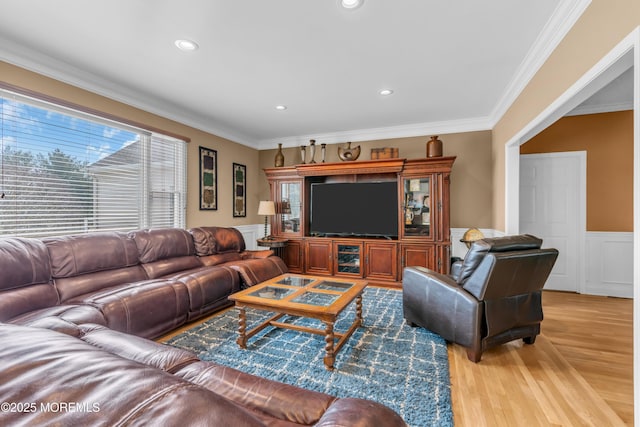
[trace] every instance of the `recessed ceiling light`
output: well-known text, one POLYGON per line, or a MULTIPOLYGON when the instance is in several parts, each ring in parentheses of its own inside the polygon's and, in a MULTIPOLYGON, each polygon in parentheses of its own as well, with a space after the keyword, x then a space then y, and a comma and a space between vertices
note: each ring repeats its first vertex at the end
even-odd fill
POLYGON ((285 110, 288 108, 284 105, 278 105, 274 108, 277 110, 281 110, 279 111, 285 110))
POLYGON ((389 89, 383 89, 379 91, 379 94, 383 96, 387 96, 393 94, 393 90, 389 89))
POLYGON ((176 48, 177 47, 183 51, 193 51, 197 50, 199 46, 196 42, 190 40, 184 39, 179 39, 175 41, 176 48))
POLYGON ((340 0, 340 4, 343 8, 348 9, 355 9, 361 6, 362 5, 364 0, 340 0))

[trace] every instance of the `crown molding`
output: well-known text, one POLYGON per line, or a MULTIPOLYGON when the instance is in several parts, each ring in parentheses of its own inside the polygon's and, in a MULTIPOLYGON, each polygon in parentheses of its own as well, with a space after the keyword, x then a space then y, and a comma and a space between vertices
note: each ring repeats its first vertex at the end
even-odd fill
POLYGON ((260 149, 271 149, 281 144, 285 147, 292 147, 307 144, 310 139, 314 139, 318 143, 342 143, 348 141, 353 142, 432 135, 489 130, 491 129, 489 117, 436 122, 431 122, 385 127, 363 129, 326 133, 312 134, 261 140, 258 145, 260 149))
POLYGON ((493 128, 515 101, 566 35, 591 3, 591 0, 565 0, 560 3, 525 57, 507 88, 491 114, 491 128, 493 128))
POLYGON ((211 118, 172 104, 160 98, 149 96, 131 87, 126 87, 69 65, 55 58, 20 45, 19 53, 11 49, 16 44, 0 36, 0 60, 59 81, 91 92, 142 110, 215 135, 257 149, 256 141, 252 138, 215 123, 211 118))

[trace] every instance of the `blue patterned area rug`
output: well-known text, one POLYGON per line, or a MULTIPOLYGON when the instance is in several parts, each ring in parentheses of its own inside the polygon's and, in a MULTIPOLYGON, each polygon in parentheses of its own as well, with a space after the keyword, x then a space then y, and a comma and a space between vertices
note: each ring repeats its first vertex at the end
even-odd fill
MULTIPOLYGON (((397 290, 369 287, 363 293, 363 310, 364 324, 350 337, 336 356, 333 372, 325 369, 323 362, 325 344, 323 336, 284 329, 267 327, 248 341, 246 350, 240 349, 236 342, 238 322, 237 310, 232 309, 170 339, 167 344, 195 352, 202 360, 209 360, 263 377, 341 397, 356 397, 374 400, 396 410, 410 426, 453 426, 451 403, 449 369, 446 344, 442 338, 422 328, 411 328, 404 322, 402 310, 402 293, 397 290)), ((336 322, 335 331, 344 332, 354 320, 356 305, 352 303, 336 322)), ((247 310, 247 328, 253 327, 268 316, 266 312, 247 310)), ((312 319, 288 318, 290 322, 320 327, 321 323, 312 319)))

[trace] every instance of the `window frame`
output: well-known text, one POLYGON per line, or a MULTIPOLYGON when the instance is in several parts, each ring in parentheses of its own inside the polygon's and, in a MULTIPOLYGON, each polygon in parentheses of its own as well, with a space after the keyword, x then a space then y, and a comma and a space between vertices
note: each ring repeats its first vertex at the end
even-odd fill
MULTIPOLYGON (((129 120, 63 100, 0 82, 0 96, 11 101, 31 106, 93 123, 126 131, 138 135, 140 143, 141 181, 137 189, 138 228, 153 228, 154 219, 151 215, 150 206, 154 199, 168 199, 171 209, 170 219, 173 224, 163 224, 159 226, 170 226, 182 228, 186 227, 187 179, 187 158, 189 138, 129 120), (173 161, 172 191, 155 191, 151 183, 153 168, 152 162, 155 152, 151 152, 152 145, 166 142, 171 145, 163 145, 158 151, 162 157, 166 149, 173 161)), ((130 231, 130 227, 103 228, 96 221, 83 230, 74 229, 69 232, 57 232, 40 234, 31 232, 18 232, 17 226, 3 236, 39 237, 67 235, 106 230, 130 231)), ((93 204, 98 203, 94 192, 92 196, 93 204)), ((122 147, 110 154, 117 153, 122 147)), ((92 218, 97 218, 95 211, 92 218)), ((4 152, 1 158, 4 162, 4 152)), ((6 199, 0 199, 1 203, 6 199)))

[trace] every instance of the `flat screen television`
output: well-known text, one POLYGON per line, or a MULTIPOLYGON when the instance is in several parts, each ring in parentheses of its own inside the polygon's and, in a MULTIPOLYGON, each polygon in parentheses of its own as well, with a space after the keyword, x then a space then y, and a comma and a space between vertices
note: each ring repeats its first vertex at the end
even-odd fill
POLYGON ((395 239, 398 235, 398 191, 396 182, 358 182, 354 183, 315 183, 311 185, 310 224, 310 234, 316 236, 329 236, 380 237, 395 239))

